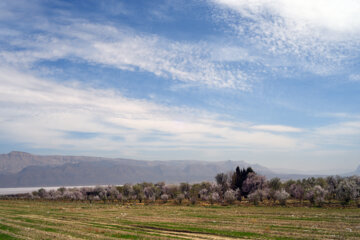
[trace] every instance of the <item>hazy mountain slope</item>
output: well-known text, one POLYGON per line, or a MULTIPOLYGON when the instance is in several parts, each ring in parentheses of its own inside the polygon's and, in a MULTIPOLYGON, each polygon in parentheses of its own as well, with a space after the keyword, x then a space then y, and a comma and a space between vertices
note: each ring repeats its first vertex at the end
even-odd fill
MULTIPOLYGON (((115 160, 119 162, 124 161, 129 161, 126 159, 110 159, 99 157, 75 156, 50 155, 34 155, 29 153, 16 151, 13 151, 7 154, 0 154, 0 173, 15 173, 19 172, 23 169, 30 166, 55 166, 62 165, 66 163, 77 163, 85 161, 88 162, 110 160, 115 160)), ((133 160, 135 161, 131 161, 132 164, 136 165, 138 161, 133 160)))
MULTIPOLYGON (((216 174, 222 172, 234 171, 237 166, 244 168, 250 166, 258 173, 264 175, 268 178, 278 177, 284 180, 289 179, 297 179, 310 177, 315 175, 291 174, 283 174, 274 172, 260 165, 254 164, 252 165, 242 161, 221 161, 217 162, 195 161, 182 161, 178 160, 170 161, 142 161, 136 160, 78 156, 41 156, 20 152, 11 152, 10 154, 0 154, 0 187, 54 186, 69 185, 121 184, 128 183, 134 183, 146 181, 153 182, 164 181, 168 183, 190 182, 213 181, 216 174)), ((360 166, 356 172, 351 173, 351 175, 360 174, 360 166)))
POLYGON ((224 162, 213 162, 215 163, 203 162, 178 161, 172 162, 146 162, 142 165, 136 164, 129 164, 113 161, 103 161, 85 162, 83 161, 79 163, 68 163, 58 166, 30 166, 17 173, 0 174, 0 187, 14 187, 45 186, 74 185, 118 184, 123 184, 128 182, 133 183, 146 181, 153 182, 164 181, 168 183, 189 182, 212 181, 217 173, 222 172, 226 172, 234 169, 238 165, 245 167, 245 165, 230 161, 224 162))
POLYGON ((347 176, 360 175, 360 164, 355 171, 349 172, 341 175, 347 176))
MULTIPOLYGON (((0 187, 50 186, 59 185, 82 185, 105 184, 122 184, 128 182, 136 183, 134 182, 149 181, 153 182, 160 181, 165 181, 169 183, 184 182, 212 181, 217 173, 234 170, 236 166, 247 167, 251 165, 241 161, 204 162, 200 161, 142 161, 136 160, 78 156, 40 156, 22 152, 10 152, 12 153, 0 155, 0 164, 1 168, 0 181, 0 187)), ((271 171, 259 165, 253 165, 255 170, 264 174, 271 173, 271 171)))

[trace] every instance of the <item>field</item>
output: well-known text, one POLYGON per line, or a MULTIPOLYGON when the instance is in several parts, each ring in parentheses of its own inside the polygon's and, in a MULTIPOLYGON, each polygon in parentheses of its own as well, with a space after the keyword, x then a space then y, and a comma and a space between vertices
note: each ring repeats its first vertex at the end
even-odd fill
POLYGON ((126 205, 95 203, 91 204, 78 202, 5 200, 0 200, 0 239, 120 239, 232 239, 236 238, 247 239, 360 239, 360 209, 354 208, 326 208, 284 207, 228 206, 196 206, 177 205, 173 203, 149 205, 126 205))

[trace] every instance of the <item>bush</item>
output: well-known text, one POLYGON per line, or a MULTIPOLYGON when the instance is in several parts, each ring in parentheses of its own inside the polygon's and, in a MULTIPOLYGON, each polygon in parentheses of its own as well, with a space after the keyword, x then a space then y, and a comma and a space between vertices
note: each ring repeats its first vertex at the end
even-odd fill
POLYGON ((168 201, 169 197, 167 194, 162 194, 161 197, 161 201, 162 199, 163 203, 166 203, 168 201))
POLYGON ((254 204, 254 205, 258 205, 259 201, 260 203, 261 197, 259 193, 259 190, 256 191, 248 195, 248 200, 254 204))
POLYGON ((283 189, 282 190, 276 191, 274 195, 275 200, 278 200, 280 204, 280 205, 285 206, 286 204, 287 199, 290 197, 290 194, 288 193, 283 189))
POLYGON ((125 199, 121 193, 118 193, 116 196, 116 200, 120 202, 124 200, 125 200, 125 199))
POLYGON ((184 194, 180 193, 182 194, 178 194, 176 198, 177 203, 180 204, 181 204, 185 197, 184 194))
POLYGON ((265 187, 266 183, 266 179, 264 176, 258 175, 255 173, 249 173, 246 179, 243 183, 242 188, 242 192, 244 196, 246 196, 251 193, 259 189, 263 189, 265 187))
POLYGON ((233 190, 227 190, 224 195, 224 199, 227 203, 231 204, 235 202, 236 198, 236 192, 233 190))
POLYGON ((165 191, 164 192, 169 195, 169 198, 174 199, 175 199, 179 191, 179 189, 177 185, 166 185, 164 188, 165 191))
POLYGON ((336 198, 341 201, 343 205, 348 204, 351 200, 355 200, 358 197, 359 193, 359 187, 354 179, 348 178, 344 179, 338 184, 338 185, 336 189, 336 198))
POLYGON ((317 206, 322 206, 325 201, 326 196, 328 192, 319 185, 317 185, 312 188, 306 193, 306 199, 310 201, 310 203, 311 203, 317 206))
POLYGON ((292 197, 300 201, 302 201, 304 197, 305 192, 303 187, 299 184, 296 183, 292 184, 289 188, 289 192, 292 197))
POLYGON ((181 183, 179 187, 181 193, 183 193, 186 199, 187 197, 187 199, 191 196, 189 195, 190 193, 191 187, 189 183, 181 183))
POLYGON ((194 205, 196 204, 197 200, 198 199, 194 196, 193 195, 190 199, 191 204, 194 205))
POLYGON ((258 203, 263 201, 263 200, 269 196, 269 189, 265 188, 267 189, 259 189, 252 193, 248 195, 248 200, 254 204, 254 205, 258 205, 258 203))
POLYGON ((155 196, 155 192, 153 188, 153 187, 148 186, 146 187, 145 187, 143 191, 144 193, 145 198, 149 200, 150 200, 155 197, 154 194, 155 196))
POLYGON ((220 198, 220 196, 217 192, 213 192, 210 197, 210 203, 212 204, 216 202, 219 202, 220 198))
POLYGON ((204 188, 199 191, 199 195, 201 200, 206 201, 208 200, 208 190, 204 188))

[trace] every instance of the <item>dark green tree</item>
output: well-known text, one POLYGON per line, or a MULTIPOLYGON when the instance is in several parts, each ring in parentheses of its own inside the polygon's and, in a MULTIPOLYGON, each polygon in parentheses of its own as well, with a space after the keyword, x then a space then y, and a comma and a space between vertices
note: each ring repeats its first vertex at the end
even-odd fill
POLYGON ((239 201, 241 200, 241 196, 244 196, 244 192, 243 194, 242 189, 243 184, 247 178, 249 174, 250 173, 254 173, 253 169, 251 167, 240 169, 240 167, 238 166, 232 177, 231 188, 235 191, 239 191, 238 197, 237 195, 239 201))

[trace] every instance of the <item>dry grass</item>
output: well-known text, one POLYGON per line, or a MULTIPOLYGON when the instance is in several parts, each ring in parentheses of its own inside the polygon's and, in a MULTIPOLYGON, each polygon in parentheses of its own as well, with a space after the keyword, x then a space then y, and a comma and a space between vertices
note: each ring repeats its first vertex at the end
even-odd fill
POLYGON ((62 202, 58 201, 52 202, 44 201, 0 200, 0 239, 150 239, 232 239, 236 238, 247 239, 360 239, 360 208, 330 208, 278 207, 228 206, 180 206, 169 203, 165 205, 122 205, 97 203, 93 204, 77 202, 62 202))

